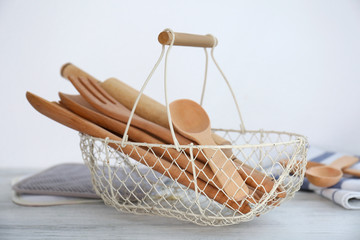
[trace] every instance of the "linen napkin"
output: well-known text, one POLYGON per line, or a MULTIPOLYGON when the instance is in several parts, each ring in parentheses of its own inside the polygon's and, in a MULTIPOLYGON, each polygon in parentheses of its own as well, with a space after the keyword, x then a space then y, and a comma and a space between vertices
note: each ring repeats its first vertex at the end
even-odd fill
MULTIPOLYGON (((347 209, 360 209, 360 178, 354 177, 353 176, 344 174, 343 178, 335 185, 328 188, 324 188, 318 187, 310 183, 306 177, 300 190, 307 190, 313 191, 318 194, 322 196, 347 209)), ((325 151, 319 148, 314 147, 310 147, 308 151, 308 157, 309 161, 320 162, 318 163, 328 164, 343 156, 350 155, 345 153, 325 151)), ((351 168, 360 170, 360 161, 351 167, 351 168)))

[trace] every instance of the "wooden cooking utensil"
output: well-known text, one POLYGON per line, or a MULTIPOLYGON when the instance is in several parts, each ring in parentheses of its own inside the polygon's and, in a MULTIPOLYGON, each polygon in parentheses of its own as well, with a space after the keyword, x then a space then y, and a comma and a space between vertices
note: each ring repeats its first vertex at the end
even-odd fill
MULTIPOLYGON (((233 154, 232 149, 221 149, 228 158, 233 160, 235 164, 240 170, 238 171, 247 184, 256 189, 263 192, 269 193, 273 188, 275 183, 272 178, 261 172, 248 165, 236 158, 233 154)), ((232 145, 231 142, 225 139, 218 135, 213 133, 212 137, 217 145, 232 145)), ((286 198, 286 193, 282 187, 278 187, 277 192, 278 192, 277 197, 282 198, 286 198)))
MULTIPOLYGON (((118 102, 110 95, 95 81, 93 79, 81 76, 80 77, 70 76, 68 78, 83 97, 95 108, 101 112, 113 118, 123 122, 127 124, 131 111, 118 102)), ((132 117, 131 125, 141 129, 163 140, 167 143, 173 143, 173 141, 170 130, 163 127, 154 123, 144 119, 134 114, 133 119, 132 117)), ((177 135, 182 141, 190 144, 190 141, 186 139, 179 135, 177 135)))
MULTIPOLYGON (((121 138, 102 128, 86 120, 64 108, 58 104, 53 102, 50 102, 27 91, 26 96, 31 105, 39 112, 60 123, 73 129, 98 138, 106 138, 108 137, 112 140, 121 141, 121 138)), ((143 149, 136 146, 130 146, 128 145, 120 149, 130 157, 148 166, 160 173, 173 179, 177 179, 178 182, 191 189, 195 189, 195 186, 192 180, 194 178, 187 172, 182 170, 176 166, 162 159, 157 157, 143 149)), ((251 210, 249 205, 245 202, 239 203, 230 199, 224 194, 217 189, 201 180, 197 178, 197 185, 201 191, 200 192, 220 203, 225 205, 230 208, 243 213, 247 213, 251 210)), ((119 149, 119 146, 110 142, 109 145, 115 149, 119 149)))
MULTIPOLYGON (((210 121, 208 115, 199 104, 191 100, 184 99, 174 101, 170 105, 170 109, 172 121, 175 128, 182 135, 196 142, 200 145, 217 145, 212 139, 210 121)), ((216 151, 210 148, 203 148, 202 150, 209 159, 209 165, 225 191, 229 196, 233 197, 237 200, 241 200, 247 196, 249 192, 248 188, 241 177, 232 161, 226 158, 220 150, 216 151)))
MULTIPOLYGON (((343 173, 354 176, 359 177, 360 177, 360 170, 358 169, 353 169, 349 167, 350 168, 343 168, 342 171, 343 173)), ((317 162, 312 161, 308 161, 306 165, 306 169, 312 168, 313 167, 322 166, 326 166, 325 164, 317 162)), ((285 167, 288 165, 288 160, 283 160, 279 162, 285 167)), ((296 171, 299 166, 297 165, 295 165, 291 171, 291 173, 295 171, 296 171)))
MULTIPOLYGON (((62 104, 68 109, 80 116, 98 125, 122 136, 125 130, 126 124, 111 118, 99 112, 94 108, 84 99, 79 95, 73 95, 65 94, 60 92, 59 94, 62 104)), ((162 157, 170 162, 175 161, 178 165, 189 173, 194 174, 192 166, 189 162, 189 158, 183 153, 179 152, 172 148, 168 148, 165 152, 163 148, 155 147, 151 147, 157 156, 164 156, 162 157)), ((206 165, 198 160, 195 160, 195 169, 197 177, 217 188, 221 186, 217 178, 214 178, 214 174, 208 165, 206 165)), ((130 127, 128 133, 131 140, 138 142, 143 142, 157 144, 166 144, 159 140, 134 127, 130 127)), ((250 191, 249 196, 253 195, 253 191, 250 191)), ((251 196, 248 201, 253 203, 251 196)))
POLYGON ((313 167, 306 170, 306 176, 311 183, 317 186, 322 187, 329 187, 334 185, 338 182, 339 182, 343 174, 342 170, 343 168, 347 168, 359 161, 359 159, 355 157, 349 156, 345 156, 336 160, 329 165, 313 167))

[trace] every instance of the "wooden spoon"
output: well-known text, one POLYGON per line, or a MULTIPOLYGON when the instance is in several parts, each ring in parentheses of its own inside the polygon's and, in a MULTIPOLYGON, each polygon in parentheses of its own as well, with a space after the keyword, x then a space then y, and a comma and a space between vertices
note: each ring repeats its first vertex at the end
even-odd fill
MULTIPOLYGON (((121 141, 121 138, 102 128, 84 119, 68 110, 55 102, 50 102, 34 94, 27 92, 26 96, 31 105, 39 112, 60 123, 73 129, 98 138, 107 138, 117 141, 121 141)), ((187 172, 179 168, 175 165, 166 161, 139 147, 127 145, 120 150, 130 157, 172 179, 174 179, 185 186, 195 190, 195 185, 193 181, 193 176, 187 172)), ((216 188, 199 179, 196 180, 197 186, 200 190, 200 193, 205 195, 221 204, 223 204, 235 211, 246 213, 250 212, 251 208, 246 202, 237 202, 230 199, 223 193, 216 188)), ((117 144, 110 142, 107 144, 118 151, 120 148, 117 144)))
MULTIPOLYGON (((343 168, 342 171, 343 173, 354 176, 359 177, 360 177, 360 170, 358 169, 353 169, 349 167, 350 168, 343 168)), ((313 161, 308 161, 306 165, 306 169, 308 169, 313 167, 322 166, 326 166, 325 164, 313 161)), ((285 168, 288 164, 288 160, 281 160, 280 162, 285 168)), ((291 170, 291 174, 292 173, 296 171, 297 171, 299 166, 297 165, 295 165, 291 170)), ((346 157, 348 157, 347 155, 346 157)))
MULTIPOLYGON (((184 136, 196 142, 200 145, 217 145, 212 138, 210 122, 208 115, 202 107, 194 101, 186 99, 173 101, 170 105, 170 111, 173 124, 177 131, 184 136)), ((202 150, 209 160, 208 162, 212 170, 222 186, 225 192, 231 197, 238 201, 248 196, 249 190, 240 175, 237 171, 235 166, 220 150, 216 151, 210 148, 203 148, 202 150)))
POLYGON ((334 185, 338 182, 339 182, 343 174, 342 170, 343 168, 347 168, 358 162, 359 159, 355 157, 349 156, 345 156, 336 160, 329 165, 327 166, 319 166, 310 168, 306 170, 306 176, 311 183, 317 186, 322 187, 329 187, 334 185))

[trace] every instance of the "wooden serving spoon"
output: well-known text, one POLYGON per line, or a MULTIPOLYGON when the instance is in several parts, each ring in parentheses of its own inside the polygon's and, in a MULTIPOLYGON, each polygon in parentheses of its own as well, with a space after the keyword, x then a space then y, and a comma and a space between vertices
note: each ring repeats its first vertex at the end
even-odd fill
POLYGON ((345 156, 336 160, 329 165, 313 167, 306 170, 306 176, 311 183, 317 186, 322 187, 329 187, 334 185, 339 182, 343 174, 342 170, 343 168, 347 168, 359 161, 359 159, 355 157, 349 156, 345 156))
MULTIPOLYGON (((197 103, 191 100, 184 99, 174 101, 170 105, 170 111, 173 124, 175 128, 179 133, 201 145, 217 145, 212 138, 212 135, 209 117, 203 108, 197 103)), ((216 151, 210 148, 203 148, 202 150, 209 160, 208 162, 212 170, 222 186, 225 192, 231 197, 238 201, 247 197, 249 190, 241 177, 232 161, 231 161, 223 154, 221 150, 216 151)))
MULTIPOLYGON (((27 92, 26 96, 31 105, 38 111, 44 115, 64 125, 81 132, 98 138, 107 138, 117 141, 121 141, 121 138, 104 129, 73 113, 55 102, 50 102, 34 94, 27 92)), ((120 150, 132 158, 147 166, 151 166, 151 168, 160 173, 177 181, 185 186, 195 190, 195 185, 192 180, 193 176, 187 172, 179 168, 175 165, 166 161, 139 147, 127 145, 120 150)), ((196 182, 201 193, 216 201, 221 204, 223 204, 234 210, 245 214, 246 213, 250 212, 251 208, 246 202, 237 202, 232 200, 216 188, 199 179, 196 182)), ((117 150, 120 148, 116 143, 109 142, 108 145, 117 150)))

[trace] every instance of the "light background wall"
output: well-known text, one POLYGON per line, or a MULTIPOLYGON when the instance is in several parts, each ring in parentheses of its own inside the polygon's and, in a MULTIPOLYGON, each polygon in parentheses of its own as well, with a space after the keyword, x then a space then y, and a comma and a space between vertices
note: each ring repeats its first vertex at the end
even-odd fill
MULTIPOLYGON (((333 1, 329 0, 307 1, 234 1, 227 0, 211 1, 159 1, 88 1, 60 0, 56 1, 40 0, 32 1, 0 0, 0 86, 1 135, 0 167, 45 167, 64 162, 82 162, 77 133, 39 114, 26 101, 25 92, 30 91, 49 100, 58 100, 57 92, 76 93, 70 82, 60 77, 59 71, 62 64, 70 61, 101 80, 116 77, 139 89, 159 56, 161 47, 157 40, 158 33, 165 28, 169 27, 176 31, 203 34, 211 33, 220 40, 214 54, 234 88, 247 129, 283 130, 300 133, 308 137, 310 144, 332 150, 360 154, 360 109, 359 105, 360 71, 360 1, 333 1)), ((186 98, 199 100, 203 77, 204 63, 204 51, 198 48, 174 47, 169 58, 169 99, 186 98)), ((237 128, 239 124, 235 109, 227 90, 214 65, 210 64, 208 86, 204 106, 209 113, 214 127, 237 128)), ((163 84, 163 66, 161 65, 144 93, 164 103, 163 84)))

